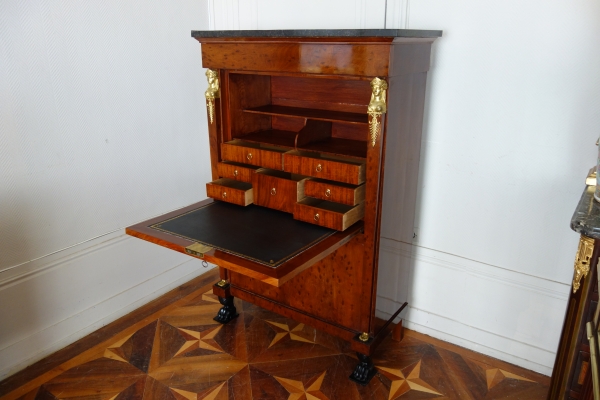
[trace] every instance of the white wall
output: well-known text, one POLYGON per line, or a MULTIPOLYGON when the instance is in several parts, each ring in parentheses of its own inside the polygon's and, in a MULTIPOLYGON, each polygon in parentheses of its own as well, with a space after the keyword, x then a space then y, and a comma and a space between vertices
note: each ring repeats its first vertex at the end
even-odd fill
MULTIPOLYGON (((411 307, 407 317, 415 329, 547 374, 551 373, 564 316, 578 237, 569 227, 570 218, 584 188, 584 178, 589 168, 595 164, 597 148, 593 145, 600 134, 600 2, 594 1, 461 1, 410 0, 408 20, 409 28, 436 28, 444 30, 444 37, 436 42, 429 83, 417 227, 419 236, 409 255, 415 268, 409 278, 411 307)), ((395 242, 394 228, 388 225, 382 234, 392 240, 386 244, 392 251, 401 250, 400 258, 408 257, 402 244, 395 242)), ((393 291, 385 287, 381 296, 394 300, 393 291)), ((389 312, 393 307, 382 305, 379 310, 389 312)))
POLYGON ((9 0, 0 2, 0 322, 0 379, 134 309, 174 287, 206 271, 200 263, 178 253, 124 235, 124 227, 205 198, 204 183, 210 180, 210 173, 204 96, 206 81, 201 68, 200 45, 189 36, 192 29, 208 29, 207 1, 182 1, 175 3, 136 1, 113 1, 69 2, 9 0))
POLYGON ((600 123, 600 5, 596 0, 537 0, 533 1, 497 0, 483 2, 476 0, 392 0, 384 1, 343 1, 209 0, 211 29, 370 28, 386 28, 444 29, 444 36, 435 42, 428 86, 422 155, 416 241, 404 244, 394 228, 395 198, 393 168, 387 167, 384 206, 388 216, 384 219, 379 286, 378 313, 383 317, 390 315, 406 297, 411 305, 405 315, 408 327, 546 374, 551 373, 565 310, 578 236, 569 229, 569 221, 583 188, 586 172, 595 163, 600 123))
MULTIPOLYGON (((182 255, 123 235, 123 227, 205 198, 204 183, 210 179, 203 93, 205 86, 198 43, 189 37, 191 29, 235 29, 324 28, 405 28, 444 29, 444 37, 436 41, 430 73, 423 144, 416 242, 399 242, 391 217, 383 229, 378 312, 385 317, 406 297, 411 305, 406 315, 409 327, 547 374, 551 371, 568 292, 577 237, 567 226, 583 186, 584 175, 594 162, 600 117, 600 8, 595 0, 568 1, 386 0, 369 1, 213 0, 170 3, 100 1, 81 3, 0 1, 0 322, 0 379, 79 338, 204 271, 199 264, 182 255)), ((384 209, 394 215, 394 178, 388 167, 384 209)))

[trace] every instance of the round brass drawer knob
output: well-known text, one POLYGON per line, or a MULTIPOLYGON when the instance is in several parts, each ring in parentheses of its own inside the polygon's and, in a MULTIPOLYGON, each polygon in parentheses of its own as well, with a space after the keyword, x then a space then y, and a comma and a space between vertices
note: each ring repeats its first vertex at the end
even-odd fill
POLYGON ((326 189, 325 194, 326 197, 330 197, 331 195, 331 191, 330 189, 326 189))
POLYGON ((320 216, 319 215, 318 213, 314 215, 314 219, 315 221, 319 221, 320 216))
POLYGON ((270 192, 272 196, 273 195, 276 195, 276 188, 272 188, 270 192))
POLYGON ((252 159, 252 153, 248 153, 246 157, 249 161, 250 160, 252 159))
POLYGON ((320 164, 319 163, 316 167, 316 172, 321 172, 322 170, 322 165, 320 164))
POLYGON ((225 192, 222 193, 222 198, 226 198, 227 197, 227 193, 225 192))
POLYGON ((238 170, 236 170, 238 169, 234 170, 233 174, 236 178, 238 175, 238 170))

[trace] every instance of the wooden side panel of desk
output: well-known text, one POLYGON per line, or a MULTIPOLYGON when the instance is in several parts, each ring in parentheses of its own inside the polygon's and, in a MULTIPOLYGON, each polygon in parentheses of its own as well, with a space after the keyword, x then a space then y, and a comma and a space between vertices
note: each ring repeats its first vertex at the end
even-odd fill
POLYGON ((403 201, 401 206, 400 219, 397 224, 403 240, 410 242, 414 228, 415 211, 418 186, 418 175, 426 82, 426 73, 402 74, 398 72, 396 76, 389 78, 388 97, 388 110, 382 125, 382 133, 376 142, 374 147, 369 144, 367 159, 367 173, 365 219, 366 249, 364 262, 366 278, 362 281, 365 300, 362 313, 371 315, 371 322, 363 331, 375 334, 375 316, 380 237, 386 152, 388 136, 394 136, 393 141, 396 145, 392 150, 396 168, 401 171, 402 179, 394 182, 393 188, 402 194, 403 201))
MULTIPOLYGON (((413 239, 414 225, 418 186, 418 175, 421 145, 424 103, 425 99, 427 73, 422 73, 409 74, 400 74, 389 79, 388 97, 390 100, 386 117, 386 126, 383 147, 381 177, 380 188, 384 188, 385 174, 385 159, 389 156, 393 161, 394 170, 389 172, 393 181, 392 185, 388 185, 388 190, 392 189, 398 193, 398 203, 394 206, 395 214, 398 218, 394 224, 394 238, 410 243, 413 239)), ((370 312, 373 318, 370 329, 374 330, 378 268, 373 269, 371 304, 370 312)), ((381 227, 381 218, 383 195, 382 189, 378 201, 377 227, 373 230, 379 234, 381 227)), ((379 237, 376 238, 374 252, 374 265, 379 266, 379 237)))

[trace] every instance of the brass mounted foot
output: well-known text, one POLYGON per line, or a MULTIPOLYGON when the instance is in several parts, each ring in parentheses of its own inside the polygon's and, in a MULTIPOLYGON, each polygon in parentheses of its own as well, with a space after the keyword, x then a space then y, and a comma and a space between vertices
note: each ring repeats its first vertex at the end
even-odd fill
POLYGON ((218 296, 219 301, 223 306, 216 315, 213 319, 218 322, 224 324, 239 316, 233 302, 235 298, 231 296, 227 297, 222 297, 218 296))
POLYGON ((367 385, 376 373, 376 369, 371 358, 368 356, 358 353, 357 354, 359 362, 355 369, 349 378, 353 381, 363 386, 367 385))

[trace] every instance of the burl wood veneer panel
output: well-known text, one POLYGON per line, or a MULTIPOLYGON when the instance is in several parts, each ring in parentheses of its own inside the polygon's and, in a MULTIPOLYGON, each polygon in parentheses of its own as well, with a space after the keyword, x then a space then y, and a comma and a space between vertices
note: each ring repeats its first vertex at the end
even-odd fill
POLYGON ((230 273, 230 280, 233 285, 245 290, 260 294, 269 299, 323 319, 360 332, 365 323, 361 318, 360 305, 364 300, 359 290, 363 272, 362 263, 364 248, 363 241, 360 235, 327 257, 297 276, 286 284, 278 288, 269 285, 233 272, 230 273))
POLYGON ((366 76, 384 76, 388 75, 390 45, 384 44, 369 45, 365 44, 328 44, 294 43, 202 43, 202 64, 203 68, 249 71, 266 71, 296 73, 329 74, 357 75, 366 76))

